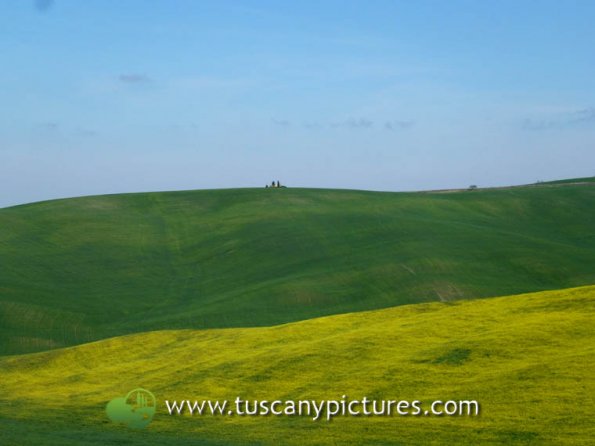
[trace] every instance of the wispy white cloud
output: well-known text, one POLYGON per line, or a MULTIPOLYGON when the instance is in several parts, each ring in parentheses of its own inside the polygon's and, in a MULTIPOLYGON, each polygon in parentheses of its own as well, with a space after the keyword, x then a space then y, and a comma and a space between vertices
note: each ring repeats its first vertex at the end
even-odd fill
POLYGON ((585 108, 538 118, 526 118, 522 123, 522 128, 526 130, 544 130, 566 128, 575 125, 590 123, 595 123, 595 107, 589 107, 585 108))
POLYGON ((272 121, 275 125, 282 127, 287 127, 291 126, 291 122, 287 120, 283 119, 277 119, 273 118, 272 121))
POLYGON ((386 121, 384 124, 384 128, 391 131, 394 130, 403 129, 407 129, 413 126, 413 121, 392 120, 394 121, 386 121))
POLYGON ((331 127, 336 128, 360 129, 368 129, 374 127, 374 122, 364 117, 358 118, 350 118, 346 120, 342 121, 336 122, 331 123, 331 127))

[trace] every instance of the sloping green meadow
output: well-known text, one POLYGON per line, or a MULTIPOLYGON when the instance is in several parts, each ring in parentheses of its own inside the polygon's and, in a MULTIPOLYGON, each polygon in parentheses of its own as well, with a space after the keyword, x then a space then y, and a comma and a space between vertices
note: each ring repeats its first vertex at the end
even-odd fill
POLYGON ((595 409, 595 286, 498 298, 441 303, 430 303, 326 317, 271 327, 223 329, 160 331, 114 338, 80 346, 0 359, 0 434, 5 445, 261 444, 266 445, 340 444, 355 445, 367 444, 416 445, 439 444, 526 444, 591 445, 595 436, 593 413, 595 409), (307 417, 168 416, 163 400, 226 399, 339 399, 345 394, 352 398, 412 400, 476 400, 481 404, 479 417, 396 416, 392 417, 337 417, 330 421, 313 421, 307 417), (139 386, 152 390, 158 398, 158 411, 150 427, 136 432, 110 423, 103 407, 111 399, 139 386))
POLYGON ((595 183, 578 183, 463 192, 399 193, 302 189, 243 189, 133 194, 89 197, 44 202, 0 209, 0 355, 46 350, 126 334, 160 329, 242 327, 267 326, 335 314, 432 301, 450 301, 595 284, 595 183))

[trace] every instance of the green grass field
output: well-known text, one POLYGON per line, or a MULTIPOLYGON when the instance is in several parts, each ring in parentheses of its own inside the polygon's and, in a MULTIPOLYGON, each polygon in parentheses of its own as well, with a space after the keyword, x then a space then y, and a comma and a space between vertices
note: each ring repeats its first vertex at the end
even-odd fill
POLYGON ((565 179, 550 181, 538 183, 541 184, 568 184, 573 183, 571 184, 582 183, 595 182, 595 177, 585 177, 581 178, 565 179))
POLYGON ((79 344, 108 337, 160 329, 240 327, 266 326, 328 315, 434 301, 452 301, 595 284, 595 183, 569 184, 523 187, 465 192, 402 193, 301 189, 244 189, 111 195, 51 201, 0 209, 0 354, 23 353, 79 344))
POLYGON ((160 331, 114 338, 80 346, 0 359, 0 433, 4 445, 30 445, 261 444, 265 445, 342 444, 351 445, 374 444, 409 445, 448 444, 522 444, 589 445, 595 437, 595 399, 595 286, 490 299, 412 305, 327 317, 270 327, 223 329, 160 331), (404 399, 428 401, 438 399, 476 399, 481 405, 480 417, 347 417, 315 422, 305 418, 182 416, 167 416, 163 399, 233 399, 240 394, 245 399, 339 399, 344 393, 353 398, 404 399), (131 431, 108 422, 103 409, 108 401, 140 385, 156 393, 159 409, 152 424, 144 431, 131 431))

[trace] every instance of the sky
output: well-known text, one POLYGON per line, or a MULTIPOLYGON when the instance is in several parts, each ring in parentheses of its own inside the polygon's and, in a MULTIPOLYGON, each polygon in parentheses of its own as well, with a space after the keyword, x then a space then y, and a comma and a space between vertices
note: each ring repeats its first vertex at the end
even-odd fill
POLYGON ((163 190, 260 187, 276 179, 289 186, 399 191, 462 187, 472 184, 487 187, 595 175, 595 1, 305 1, 75 0, 1 0, 0 5, 0 207, 47 199, 95 194, 163 190))

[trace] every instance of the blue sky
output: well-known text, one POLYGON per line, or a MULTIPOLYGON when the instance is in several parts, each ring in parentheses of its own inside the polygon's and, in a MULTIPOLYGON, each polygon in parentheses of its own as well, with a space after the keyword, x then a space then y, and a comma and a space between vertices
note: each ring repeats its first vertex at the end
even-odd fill
POLYGON ((275 1, 89 0, 1 0, 0 5, 0 206, 60 197, 136 191, 262 186, 276 178, 290 186, 402 190, 515 184, 595 174, 595 1, 348 1, 284 2, 275 1))

